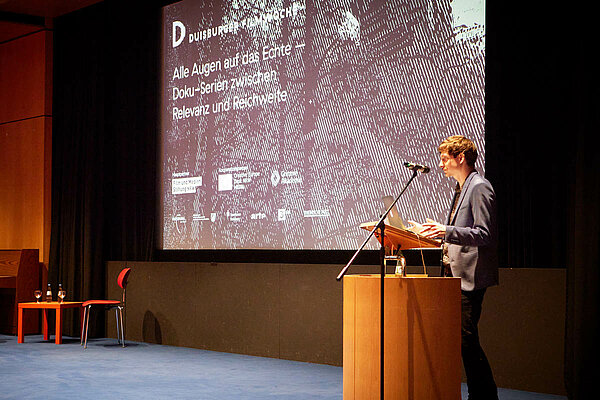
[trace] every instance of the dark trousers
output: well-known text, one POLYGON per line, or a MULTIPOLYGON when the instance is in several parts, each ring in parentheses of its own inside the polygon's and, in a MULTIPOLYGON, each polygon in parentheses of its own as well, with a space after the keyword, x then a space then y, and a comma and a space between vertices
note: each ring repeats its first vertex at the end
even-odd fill
POLYGON ((463 364, 466 376, 469 396, 468 400, 498 400, 497 389, 489 363, 481 346, 479 341, 478 324, 480 318, 483 300, 486 289, 470 291, 462 291, 461 317, 462 339, 461 348, 463 364))

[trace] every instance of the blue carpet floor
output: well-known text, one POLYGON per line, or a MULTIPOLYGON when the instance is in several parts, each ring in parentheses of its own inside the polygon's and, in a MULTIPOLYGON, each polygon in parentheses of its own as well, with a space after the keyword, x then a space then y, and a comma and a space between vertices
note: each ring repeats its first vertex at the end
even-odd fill
MULTIPOLYGON (((283 399, 296 400, 342 400, 342 368, 338 367, 177 347, 131 342, 124 349, 117 345, 115 339, 96 339, 88 341, 88 349, 84 351, 79 342, 79 338, 63 338, 63 345, 55 345, 53 341, 45 342, 40 335, 26 336, 24 344, 18 344, 15 336, 0 335, 0 399, 142 399, 259 400, 283 399)), ((566 397, 504 389, 499 389, 500 400, 562 400, 566 397)), ((463 400, 467 389, 463 383, 463 400)))

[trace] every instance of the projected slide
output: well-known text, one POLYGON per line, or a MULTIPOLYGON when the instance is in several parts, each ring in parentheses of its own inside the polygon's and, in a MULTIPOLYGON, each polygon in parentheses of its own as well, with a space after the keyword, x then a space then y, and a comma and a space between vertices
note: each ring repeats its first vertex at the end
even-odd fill
POLYGON ((319 1, 185 0, 163 8, 161 100, 162 158, 162 249, 356 249, 367 235, 358 224, 378 219, 383 210, 382 196, 396 196, 412 173, 401 165, 405 160, 432 166, 432 172, 417 177, 398 205, 403 218, 421 220, 429 217, 444 220, 450 202, 453 183, 439 171, 437 147, 444 137, 460 133, 474 140, 479 148, 478 170, 483 173, 484 129, 485 3, 481 1, 319 1))

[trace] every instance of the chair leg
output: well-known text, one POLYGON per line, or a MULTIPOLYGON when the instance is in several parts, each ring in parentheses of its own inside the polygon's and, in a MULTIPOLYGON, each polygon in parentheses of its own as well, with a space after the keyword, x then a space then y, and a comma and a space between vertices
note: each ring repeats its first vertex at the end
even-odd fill
POLYGON ((117 335, 118 344, 122 343, 121 342, 120 328, 119 311, 118 306, 115 310, 116 323, 117 335))
POLYGON ((81 329, 80 333, 81 337, 81 345, 85 344, 84 343, 85 327, 85 321, 87 313, 87 307, 84 307, 84 311, 82 320, 81 321, 81 329))
POLYGON ((85 337, 84 345, 84 349, 88 348, 87 347, 87 343, 89 326, 89 318, 91 310, 91 304, 88 308, 86 320, 85 337))
POLYGON ((121 323, 120 322, 121 332, 121 341, 122 347, 125 347, 124 328, 123 313, 123 309, 122 307, 118 307, 121 323))

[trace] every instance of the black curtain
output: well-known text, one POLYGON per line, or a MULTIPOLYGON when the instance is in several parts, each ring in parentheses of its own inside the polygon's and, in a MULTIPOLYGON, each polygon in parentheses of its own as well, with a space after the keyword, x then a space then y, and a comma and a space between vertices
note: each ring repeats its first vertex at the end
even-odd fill
POLYGON ((599 379, 597 338, 600 337, 598 300, 600 245, 600 184, 594 158, 597 153, 598 110, 596 65, 590 62, 590 49, 597 47, 591 19, 584 10, 531 3, 487 2, 486 91, 486 173, 496 188, 499 208, 501 265, 508 267, 567 267, 567 292, 550 295, 566 296, 567 310, 547 310, 549 314, 566 313, 565 340, 565 386, 570 399, 585 399, 597 390, 593 387, 599 379))
POLYGON ((487 1, 486 69, 486 174, 495 188, 498 200, 500 265, 513 268, 566 267, 567 214, 569 193, 565 186, 570 181, 574 164, 575 142, 568 146, 560 146, 560 155, 556 154, 558 149, 555 137, 572 131, 570 116, 572 109, 573 74, 568 57, 563 52, 568 49, 570 36, 558 29, 552 29, 552 22, 557 13, 549 9, 527 4, 516 7, 513 3, 487 1))
MULTIPOLYGON (((585 11, 535 4, 488 1, 486 28, 486 174, 496 189, 499 208, 501 266, 508 267, 546 267, 567 268, 567 293, 556 293, 567 298, 567 310, 547 310, 553 313, 566 313, 565 344, 565 384, 571 399, 581 399, 598 377, 594 364, 598 353, 595 338, 600 336, 598 324, 599 198, 598 168, 593 164, 597 151, 598 110, 596 67, 587 57, 595 46, 591 22, 585 11)), ((60 280, 74 299, 104 298, 106 260, 153 260, 155 249, 157 162, 157 110, 159 43, 159 1, 104 2, 60 18, 55 21, 52 230, 49 279, 55 286, 60 280)), ((75 317, 66 333, 79 334, 75 317)))
MULTIPOLYGON (((67 299, 105 299, 106 260, 152 260, 154 249, 154 228, 156 212, 157 106, 157 68, 159 57, 159 7, 149 2, 117 2, 109 1, 60 17, 55 21, 54 38, 53 158, 52 179, 52 225, 49 270, 49 282, 55 287, 60 281, 68 292, 67 299)), ((104 335, 103 324, 104 313, 95 313, 96 323, 90 329, 90 335, 104 335)), ((79 334, 79 317, 74 315, 65 325, 66 334, 79 334)))
POLYGON ((567 285, 567 313, 565 337, 565 384, 570 399, 589 399, 597 390, 597 385, 600 380, 600 369, 597 364, 600 359, 600 347, 598 343, 600 336, 600 298, 599 294, 600 272, 600 169, 597 165, 599 144, 597 137, 600 124, 599 111, 597 66, 588 59, 589 39, 576 43, 577 50, 576 79, 572 101, 575 107, 571 120, 571 128, 559 143, 570 145, 571 140, 576 140, 576 161, 569 180, 569 237, 567 243, 568 254, 567 285))

